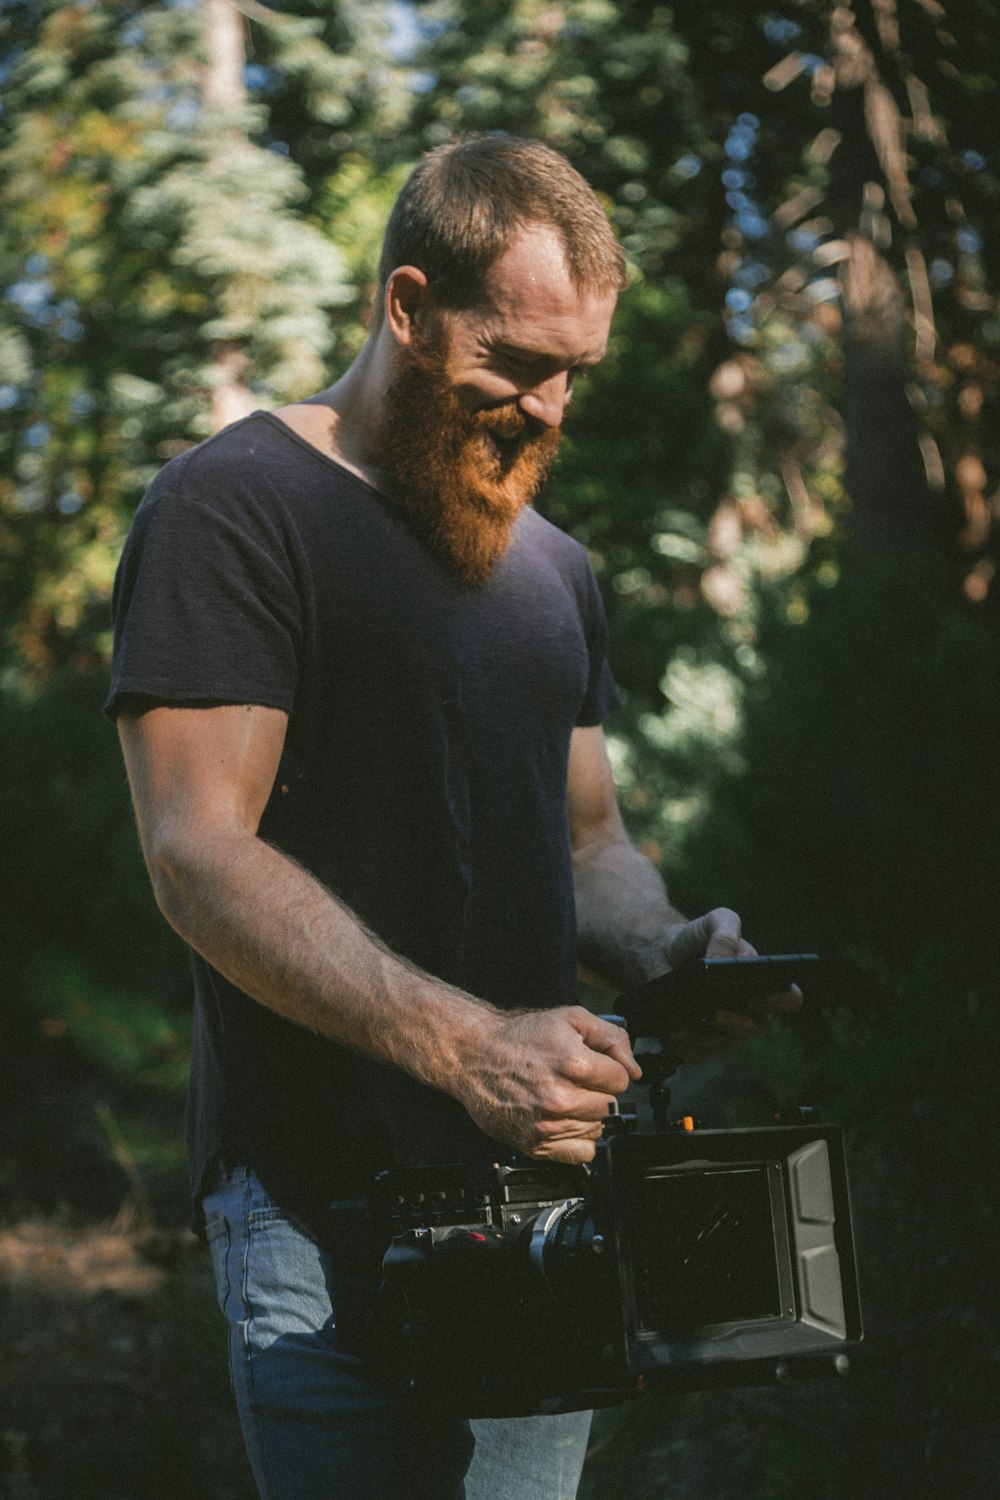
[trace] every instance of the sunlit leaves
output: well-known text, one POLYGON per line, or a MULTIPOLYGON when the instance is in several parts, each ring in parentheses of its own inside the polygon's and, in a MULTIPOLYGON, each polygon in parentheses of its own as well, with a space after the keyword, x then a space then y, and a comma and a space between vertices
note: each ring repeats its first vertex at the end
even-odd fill
POLYGON ((384 18, 332 0, 297 18, 259 7, 250 97, 223 108, 209 107, 204 87, 209 59, 200 6, 86 7, 36 0, 17 34, 10 33, 0 134, 0 168, 6 213, 0 239, 0 408, 5 414, 0 501, 12 523, 0 548, 8 642, 32 673, 55 666, 87 618, 87 605, 105 607, 106 580, 81 563, 94 547, 113 556, 140 491, 160 462, 210 431, 209 408, 220 379, 219 351, 236 351, 247 382, 242 400, 267 404, 304 395, 322 385, 339 336, 345 352, 357 349, 361 305, 344 258, 316 217, 323 179, 308 176, 316 161, 302 142, 317 128, 331 141, 330 122, 374 125, 382 97, 398 111, 402 91, 388 62, 379 74, 377 47, 386 30, 384 18), (289 89, 298 89, 307 108, 289 108, 289 89), (356 39, 372 51, 351 51, 356 39))

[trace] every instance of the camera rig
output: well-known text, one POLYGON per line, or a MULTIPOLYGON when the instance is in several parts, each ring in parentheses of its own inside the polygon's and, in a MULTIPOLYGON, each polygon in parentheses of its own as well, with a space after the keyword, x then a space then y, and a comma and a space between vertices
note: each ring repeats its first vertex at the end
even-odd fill
MULTIPOLYGON (((374 1377, 397 1395, 470 1416, 508 1416, 610 1405, 652 1388, 679 1390, 788 1381, 801 1374, 842 1373, 862 1333, 846 1164, 840 1128, 810 1122, 805 1111, 772 1128, 700 1129, 691 1119, 669 1122, 668 1061, 647 1052, 643 1066, 653 1092, 654 1130, 641 1132, 630 1114, 610 1115, 591 1166, 578 1168, 523 1160, 494 1166, 488 1180, 472 1183, 462 1166, 422 1166, 394 1170, 380 1178, 376 1214, 382 1221, 382 1281, 368 1330, 367 1358, 374 1377)), ((718 1009, 745 1008, 768 989, 783 988, 814 961, 810 955, 774 959, 710 961, 620 996, 617 1004, 632 1036, 666 1036, 678 1023, 718 1009)))

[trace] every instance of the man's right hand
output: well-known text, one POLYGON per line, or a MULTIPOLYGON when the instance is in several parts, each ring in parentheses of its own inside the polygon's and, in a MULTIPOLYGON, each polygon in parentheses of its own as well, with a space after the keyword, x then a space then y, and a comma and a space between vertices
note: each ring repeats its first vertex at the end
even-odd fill
POLYGON ((545 1011, 490 1012, 477 1017, 475 1045, 452 1091, 478 1126, 493 1139, 534 1158, 577 1164, 591 1160, 607 1113, 616 1096, 642 1076, 624 1029, 577 1006, 545 1011))

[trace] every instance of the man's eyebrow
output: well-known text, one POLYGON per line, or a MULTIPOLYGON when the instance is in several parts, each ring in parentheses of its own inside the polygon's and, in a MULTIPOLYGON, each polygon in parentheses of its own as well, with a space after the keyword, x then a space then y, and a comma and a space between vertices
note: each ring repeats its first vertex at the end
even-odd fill
POLYGON ((495 338, 492 343, 497 352, 526 360, 530 359, 540 362, 547 359, 551 360, 553 357, 549 351, 501 338, 495 338))
MULTIPOLYGON (((519 344, 503 338, 494 338, 492 342, 495 352, 520 361, 541 364, 550 364, 554 367, 560 367, 563 362, 548 349, 519 344)), ((585 354, 573 362, 574 368, 598 363, 604 356, 605 350, 591 355, 585 354)))

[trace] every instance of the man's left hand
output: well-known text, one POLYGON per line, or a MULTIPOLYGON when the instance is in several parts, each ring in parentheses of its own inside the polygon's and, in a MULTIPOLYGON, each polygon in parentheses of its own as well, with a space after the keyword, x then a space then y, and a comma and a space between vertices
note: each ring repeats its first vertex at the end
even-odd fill
MULTIPOLYGON (((755 998, 746 1011, 719 1009, 711 1013, 704 1024, 690 1024, 679 1027, 665 1038, 669 1050, 684 1061, 700 1061, 719 1054, 761 1033, 772 1016, 794 1014, 802 1005, 802 992, 794 986, 755 998)), ((738 913, 726 908, 717 908, 699 918, 667 928, 664 954, 668 968, 676 969, 700 957, 753 957, 757 950, 743 938, 738 913)))

